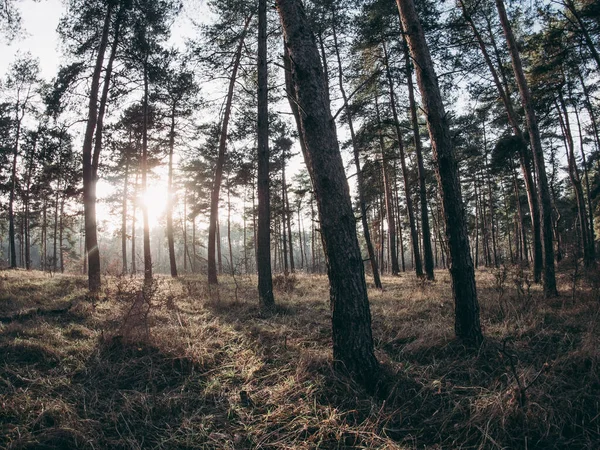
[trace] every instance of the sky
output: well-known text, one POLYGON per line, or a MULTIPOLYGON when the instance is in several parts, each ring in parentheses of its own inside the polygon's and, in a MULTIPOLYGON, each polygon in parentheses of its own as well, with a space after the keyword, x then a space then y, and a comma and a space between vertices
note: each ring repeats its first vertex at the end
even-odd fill
POLYGON ((58 38, 56 31, 60 18, 64 10, 60 0, 46 0, 38 2, 31 0, 24 0, 17 3, 22 16, 23 31, 12 42, 0 41, 0 73, 4 74, 18 52, 29 52, 40 60, 41 76, 46 79, 51 79, 56 73, 60 63, 61 56, 59 51, 58 38))
MULTIPOLYGON (((49 81, 55 76, 61 63, 62 55, 57 30, 61 16, 65 13, 65 8, 61 0, 23 0, 16 3, 22 17, 22 30, 15 39, 9 42, 5 39, 0 41, 0 77, 3 78, 9 67, 19 53, 29 53, 39 60, 42 79, 49 81)), ((190 18, 194 16, 207 19, 205 2, 201 1, 186 7, 173 28, 170 43, 182 47, 186 38, 192 36, 194 32, 190 18)), ((163 213, 166 202, 166 181, 161 177, 150 184, 144 200, 149 207, 150 223, 158 227, 159 220, 163 213)), ((105 225, 111 225, 113 212, 106 203, 102 203, 102 198, 110 196, 115 189, 108 183, 100 179, 97 190, 99 195, 98 216, 107 220, 105 225)))

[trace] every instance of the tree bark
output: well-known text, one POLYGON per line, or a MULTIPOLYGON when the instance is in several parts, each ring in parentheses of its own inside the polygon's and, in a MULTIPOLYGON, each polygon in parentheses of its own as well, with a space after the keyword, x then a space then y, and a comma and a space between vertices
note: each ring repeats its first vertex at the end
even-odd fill
POLYGON ((88 288, 93 293, 99 292, 101 286, 100 269, 100 258, 98 246, 96 220, 96 192, 95 173, 92 155, 92 148, 94 133, 98 120, 98 98, 100 79, 107 46, 111 19, 114 6, 110 3, 107 9, 92 79, 89 102, 87 123, 83 146, 83 193, 85 234, 88 268, 88 288))
POLYGON ((495 0, 501 23, 511 57, 513 69, 520 94, 521 100, 525 113, 533 153, 538 185, 538 199, 540 212, 541 236, 544 259, 544 266, 543 289, 546 297, 557 296, 554 260, 554 253, 552 231, 552 204, 549 191, 542 145, 537 121, 530 92, 523 69, 521 60, 515 38, 505 10, 503 0, 495 0))
POLYGON ((483 340, 479 318, 479 307, 476 290, 474 268, 470 253, 466 219, 461 193, 461 189, 449 126, 443 104, 436 74, 423 31, 412 0, 397 0, 398 6, 412 58, 415 62, 417 78, 422 97, 423 109, 426 115, 436 169, 436 173, 441 194, 449 251, 449 264, 452 281, 452 286, 455 303, 455 332, 458 337, 468 343, 477 345, 483 340))
POLYGON ((258 151, 257 163, 258 167, 257 181, 258 193, 258 211, 256 261, 256 267, 258 271, 258 300, 261 308, 268 309, 272 308, 275 303, 275 299, 273 295, 273 275, 271 267, 271 209, 269 187, 269 114, 267 51, 267 0, 259 0, 258 7, 258 119, 257 127, 258 151))
POLYGON ((351 203, 349 189, 338 144, 335 125, 329 106, 329 97, 323 77, 323 70, 315 40, 300 0, 276 0, 291 65, 292 94, 301 112, 299 133, 306 146, 305 160, 310 174, 316 197, 320 220, 320 228, 330 283, 330 303, 332 314, 333 357, 337 367, 345 369, 367 388, 374 389, 378 378, 379 364, 375 357, 371 326, 371 318, 364 273, 364 267, 356 233, 356 223, 351 203))
POLYGON ((171 109, 171 120, 169 136, 169 151, 168 174, 168 195, 166 216, 167 228, 167 237, 171 277, 178 277, 175 251, 173 223, 173 159, 175 139, 175 125, 176 109, 177 103, 174 102, 171 109))

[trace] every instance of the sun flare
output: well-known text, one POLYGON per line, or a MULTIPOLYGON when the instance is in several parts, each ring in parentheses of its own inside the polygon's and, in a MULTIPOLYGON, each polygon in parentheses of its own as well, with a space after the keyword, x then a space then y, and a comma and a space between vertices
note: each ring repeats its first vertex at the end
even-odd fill
POLYGON ((148 185, 146 192, 140 196, 140 201, 141 205, 147 208, 150 228, 158 227, 166 209, 168 198, 168 193, 166 187, 161 184, 148 185))

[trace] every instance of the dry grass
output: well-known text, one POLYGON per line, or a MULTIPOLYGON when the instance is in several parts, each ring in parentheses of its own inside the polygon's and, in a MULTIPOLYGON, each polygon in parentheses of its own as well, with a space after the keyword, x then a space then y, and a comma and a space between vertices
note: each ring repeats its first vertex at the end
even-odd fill
POLYGON ((0 448, 17 449, 109 448, 114 449, 244 449, 380 448, 385 449, 439 448, 600 448, 600 324, 600 282, 584 274, 576 280, 576 296, 572 295, 573 279, 567 269, 561 275, 562 298, 542 300, 538 286, 530 286, 525 271, 501 269, 477 273, 486 343, 477 351, 467 350, 453 340, 453 309, 448 274, 438 271, 436 283, 419 282, 411 275, 384 279, 384 292, 370 291, 377 356, 391 375, 386 396, 371 397, 350 381, 331 370, 330 337, 327 278, 301 275, 277 281, 277 310, 267 316, 258 310, 254 278, 222 279, 220 289, 209 289, 203 279, 188 277, 177 280, 161 278, 152 286, 143 286, 140 279, 110 278, 100 298, 87 298, 83 278, 64 276, 49 278, 40 273, 2 272, 0 281, 0 448), (141 305, 148 305, 149 312, 138 314, 141 305))

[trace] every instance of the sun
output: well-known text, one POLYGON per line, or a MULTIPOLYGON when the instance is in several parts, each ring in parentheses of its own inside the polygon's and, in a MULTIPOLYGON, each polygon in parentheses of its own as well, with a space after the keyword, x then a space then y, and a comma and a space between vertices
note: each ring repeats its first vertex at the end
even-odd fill
POLYGON ((164 215, 166 209, 168 198, 168 192, 165 186, 160 183, 152 184, 147 187, 146 192, 142 195, 140 199, 143 206, 147 207, 149 223, 150 228, 154 228, 160 225, 160 221, 164 215))

